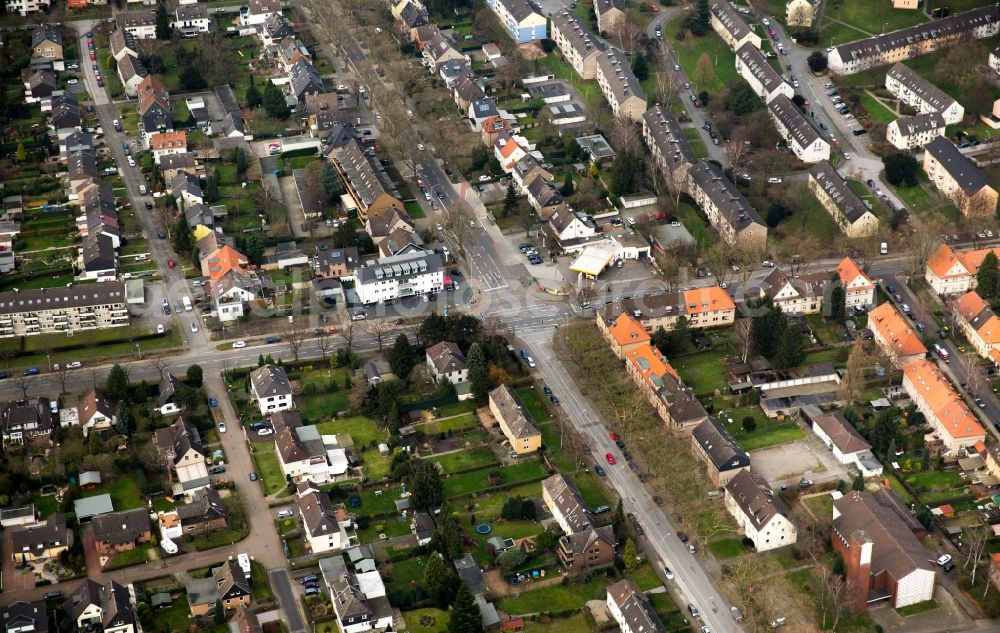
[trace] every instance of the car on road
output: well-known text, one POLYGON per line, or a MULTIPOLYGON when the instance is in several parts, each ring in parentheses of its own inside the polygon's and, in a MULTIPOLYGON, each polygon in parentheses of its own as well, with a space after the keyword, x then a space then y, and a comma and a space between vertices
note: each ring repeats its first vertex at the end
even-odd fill
POLYGON ((228 430, 227 429, 225 422, 219 422, 218 425, 218 429, 220 433, 224 433, 228 430))
POLYGON ((601 477, 605 476, 606 473, 602 467, 598 465, 597 467, 596 465, 594 470, 597 475, 601 477))
POLYGON ((169 259, 168 258, 167 263, 168 268, 172 269, 176 267, 176 263, 174 259, 169 259))
POLYGON ((233 349, 238 349, 245 348, 246 344, 245 340, 238 340, 233 343, 232 346, 233 349))
POLYGON ((218 405, 218 401, 216 397, 213 396, 208 399, 209 406, 212 408, 216 408, 218 405))
POLYGON ((0 379, 6 379, 11 377, 11 372, 7 371, 0 371, 0 379))
POLYGON ((458 269, 453 269, 448 272, 452 276, 458 277, 462 277, 463 273, 458 269))
POLYGON ((281 519, 288 518, 293 516, 293 512, 289 510, 282 510, 277 513, 277 518, 281 519))
POLYGON ((277 343, 281 341, 281 337, 280 336, 272 335, 273 336, 268 336, 265 341, 266 344, 272 344, 277 343))
POLYGON ((678 64, 674 64, 673 66, 673 70, 678 73, 681 69, 679 65, 678 64))
POLYGON ((986 404, 984 400, 983 399, 979 397, 975 397, 974 400, 975 403, 979 408, 984 409, 986 408, 986 404))
POLYGON ((527 363, 530 368, 535 368, 536 364, 533 358, 529 355, 526 360, 527 363))
POLYGON ((674 576, 672 571, 671 571, 669 567, 665 566, 664 565, 664 570, 665 576, 667 580, 673 580, 674 576))
POLYGON ((222 465, 212 467, 209 471, 210 474, 217 475, 222 474, 226 472, 226 467, 222 465))
POLYGON ((617 461, 615 457, 612 453, 608 452, 605 457, 606 457, 606 460, 609 465, 616 465, 617 461))
POLYGON ((199 329, 197 323, 195 322, 191 322, 190 328, 192 333, 197 333, 199 329))
POLYGON ((616 442, 620 440, 620 436, 615 432, 613 431, 609 431, 609 436, 612 441, 616 442))
POLYGON ((136 162, 133 156, 129 155, 128 154, 127 159, 128 163, 130 167, 134 167, 136 166, 136 162))
POLYGON ((954 562, 950 561, 941 566, 943 570, 943 571, 947 573, 948 573, 955 569, 956 565, 954 562))
POLYGON ((547 386, 543 386, 543 393, 548 396, 549 396, 553 395, 553 391, 547 386))
POLYGON ((147 209, 151 209, 153 208, 153 204, 148 200, 145 200, 144 203, 145 208, 147 209))
POLYGON ((550 396, 549 397, 550 401, 554 406, 558 406, 560 405, 560 401, 557 396, 552 395, 550 396))
POLYGON ((90 52, 90 57, 91 61, 96 61, 96 53, 93 51, 90 52))
POLYGON ((252 481, 257 481, 258 477, 257 473, 255 472, 250 472, 249 475, 249 479, 252 481))
POLYGON ((72 85, 74 85, 78 83, 78 80, 75 78, 71 78, 67 80, 67 84, 72 85))
POLYGON ((445 196, 444 192, 440 191, 438 191, 437 190, 436 195, 439 200, 445 200, 445 196))
POLYGON ((802 488, 808 488, 814 485, 814 481, 810 479, 802 479, 799 483, 799 487, 802 488))
POLYGON ((82 362, 80 361, 72 361, 68 363, 67 362, 66 367, 68 369, 74 369, 82 367, 82 362))

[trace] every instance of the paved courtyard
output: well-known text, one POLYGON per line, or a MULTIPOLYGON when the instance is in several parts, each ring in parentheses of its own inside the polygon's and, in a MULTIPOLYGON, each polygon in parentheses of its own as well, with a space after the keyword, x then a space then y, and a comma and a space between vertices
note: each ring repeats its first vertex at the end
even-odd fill
POLYGON ((805 477, 816 482, 835 481, 839 479, 850 480, 851 476, 846 467, 836 461, 832 454, 811 432, 807 431, 806 437, 801 440, 752 452, 751 463, 751 471, 765 477, 772 486, 777 487, 782 484, 793 485, 805 477))

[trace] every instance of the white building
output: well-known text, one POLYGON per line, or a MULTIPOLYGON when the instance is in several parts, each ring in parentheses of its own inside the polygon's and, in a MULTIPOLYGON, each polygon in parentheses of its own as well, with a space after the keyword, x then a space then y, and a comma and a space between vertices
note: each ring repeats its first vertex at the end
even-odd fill
POLYGON ((127 326, 129 321, 124 284, 117 282, 101 282, 94 284, 4 292, 0 293, 0 338, 50 333, 54 333, 127 326))
POLYGON ((886 128, 886 139, 895 147, 902 150, 916 150, 929 143, 939 136, 944 136, 946 126, 943 118, 940 113, 933 112, 909 117, 902 117, 892 121, 886 128))
POLYGON ((814 163, 824 160, 828 160, 830 155, 830 144, 820 136, 819 132, 790 99, 783 95, 777 95, 768 104, 769 112, 776 128, 798 159, 806 163, 814 163))
POLYGON ((264 24, 271 15, 277 14, 281 14, 281 4, 280 0, 250 0, 246 12, 241 14, 241 23, 245 26, 259 26, 264 24))
POLYGON ((752 540, 758 552, 767 551, 795 543, 797 536, 797 527, 788 519, 788 510, 783 500, 776 495, 764 479, 743 469, 733 477, 725 487, 724 499, 726 508, 743 530, 746 537, 752 540))
POLYGON ((794 88, 786 82, 770 64, 758 47, 749 42, 740 47, 736 53, 736 68, 739 75, 746 80, 754 91, 766 104, 779 95, 783 95, 790 100, 794 95, 794 88))
POLYGON ((285 371, 282 367, 271 365, 265 365, 254 370, 250 373, 251 393, 257 402, 262 415, 293 408, 294 405, 292 387, 285 371))
POLYGON ((444 267, 440 256, 432 252, 418 251, 382 258, 373 263, 359 267, 356 272, 357 283, 355 288, 361 304, 370 305, 403 297, 440 292, 444 286, 444 267))
POLYGON ((617 624, 621 633, 665 633, 667 629, 653 608, 647 597, 631 579, 625 579, 607 587, 607 594, 606 601, 608 612, 617 624))
POLYGON ((352 542, 350 531, 354 526, 345 508, 334 506, 326 493, 313 490, 298 497, 297 504, 305 534, 306 545, 312 554, 340 551, 350 546, 352 542))
POLYGON ((156 39, 156 21, 154 11, 146 9, 141 10, 121 11, 115 15, 115 20, 119 29, 123 29, 137 39, 147 38, 152 39, 156 39))
POLYGON ((497 17, 505 30, 517 44, 522 44, 545 39, 547 35, 547 18, 534 8, 528 0, 487 0, 487 4, 497 17))
POLYGON ((851 257, 845 257, 837 267, 837 272, 845 293, 845 304, 847 308, 874 306, 876 283, 857 264, 851 257))
POLYGON ((448 379, 451 384, 455 385, 466 382, 468 378, 468 368, 465 357, 462 353, 457 344, 449 341, 442 341, 426 349, 426 363, 433 373, 435 380, 439 380, 443 377, 448 379))
POLYGON ((839 412, 827 415, 811 415, 808 410, 803 410, 804 419, 811 424, 812 430, 832 453, 835 459, 843 465, 853 466, 866 478, 880 476, 883 470, 881 463, 872 455, 870 444, 864 439, 847 419, 839 412))
POLYGON ((285 424, 278 428, 275 438, 279 465, 283 475, 296 483, 305 480, 318 484, 327 483, 346 473, 348 468, 348 461, 345 450, 339 446, 334 435, 321 435, 315 425, 303 426, 298 415, 278 414, 296 420, 298 424, 285 424))
POLYGON ((964 116, 964 107, 943 91, 905 65, 897 63, 887 72, 885 83, 887 90, 904 103, 916 109, 920 114, 939 113, 947 126, 960 122, 964 116))
POLYGON ((178 6, 175 12, 175 18, 171 23, 172 28, 179 32, 185 37, 193 37, 210 32, 211 26, 211 21, 205 8, 199 5, 195 4, 194 5, 178 6))
POLYGON ((736 51, 746 44, 750 44, 759 49, 761 45, 761 37, 754 33, 733 4, 725 0, 712 0, 709 5, 711 17, 710 21, 713 28, 732 50, 736 51))
POLYGON ((43 11, 47 11, 50 6, 50 2, 42 0, 6 0, 6 11, 9 13, 17 13, 23 17, 35 13, 43 11))

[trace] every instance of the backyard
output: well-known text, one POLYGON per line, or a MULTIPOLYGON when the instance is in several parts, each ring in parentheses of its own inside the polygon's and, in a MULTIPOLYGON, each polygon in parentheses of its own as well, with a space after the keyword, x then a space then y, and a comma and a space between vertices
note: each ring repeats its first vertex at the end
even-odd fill
POLYGON ((735 67, 735 55, 715 32, 710 30, 703 37, 689 37, 680 41, 676 40, 676 35, 687 16, 682 14, 667 23, 663 27, 664 38, 673 42, 679 63, 688 77, 694 82, 700 79, 695 71, 698 61, 702 55, 707 55, 712 63, 713 73, 698 84, 694 86, 698 91, 705 90, 712 94, 722 93, 726 87, 738 78, 735 67))

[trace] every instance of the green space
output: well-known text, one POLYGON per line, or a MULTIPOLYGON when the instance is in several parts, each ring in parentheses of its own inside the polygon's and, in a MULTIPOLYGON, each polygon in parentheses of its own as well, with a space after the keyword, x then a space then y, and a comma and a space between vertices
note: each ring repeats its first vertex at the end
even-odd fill
POLYGON ((905 481, 910 487, 916 489, 939 490, 953 488, 962 484, 962 478, 958 471, 933 471, 913 474, 907 477, 905 481))
POLYGON ((932 599, 897 609, 897 614, 903 617, 908 617, 920 613, 936 609, 939 607, 936 601, 932 599))
POLYGON ((809 497, 803 500, 805 504, 816 518, 820 520, 824 520, 832 516, 833 499, 831 495, 825 493, 818 495, 809 497))
POLYGON ((708 547, 713 553, 716 558, 720 560, 738 557, 744 552, 741 540, 737 538, 722 538, 724 539, 715 540, 708 543, 708 547))
POLYGON ((448 629, 449 616, 448 612, 440 609, 430 608, 425 608, 404 612, 403 617, 406 624, 406 630, 419 633, 447 633, 448 629))
POLYGON ((409 520, 398 517, 385 518, 387 519, 370 522, 368 526, 357 531, 360 543, 379 541, 384 535, 387 539, 402 536, 411 533, 409 520))
POLYGON ((681 200, 674 212, 676 219, 682 223, 695 240, 700 250, 706 250, 716 243, 719 239, 717 234, 712 231, 707 220, 698 208, 688 200, 681 200))
POLYGON ((356 512, 360 515, 375 516, 387 515, 396 513, 395 505, 395 501, 401 498, 401 488, 391 488, 384 490, 371 490, 360 493, 361 505, 357 508, 351 510, 356 512))
POLYGON ((474 400, 468 400, 457 402, 436 408, 435 412, 438 418, 445 418, 465 413, 473 413, 477 409, 474 400))
POLYGON ((489 447, 481 446, 430 457, 429 460, 441 464, 444 473, 448 474, 486 466, 497 463, 497 457, 489 447))
POLYGON ((36 497, 32 501, 38 514, 41 519, 46 519, 52 514, 58 511, 60 505, 55 495, 45 495, 36 497))
POLYGON ((309 396, 301 396, 301 414, 303 419, 309 421, 314 421, 330 417, 330 415, 340 411, 344 411, 349 408, 348 395, 346 391, 336 391, 331 393, 325 393, 309 396))
POLYGON ((872 96, 867 90, 863 90, 856 93, 861 103, 866 109, 874 122, 887 125, 898 118, 896 114, 880 101, 872 96))
POLYGON ((726 365, 725 358, 735 352, 735 347, 727 339, 725 344, 716 346, 712 349, 704 352, 671 358, 671 364, 681 377, 685 384, 693 390, 696 396, 710 395, 716 390, 724 391, 727 386, 724 369, 726 365))
POLYGON ((106 566, 105 569, 110 570, 146 563, 148 559, 148 551, 152 546, 147 544, 137 547, 134 549, 116 554, 106 566))
POLYGON ((643 591, 648 591, 662 585, 661 581, 656 572, 651 565, 647 563, 643 563, 636 571, 631 573, 630 577, 639 587, 643 591))
POLYGON ((428 436, 444 433, 446 434, 463 431, 475 428, 479 423, 478 417, 473 413, 455 415, 448 418, 436 420, 419 426, 428 436))
POLYGON ((267 573, 260 563, 251 560, 251 577, 250 586, 251 596, 254 601, 261 602, 267 602, 275 600, 267 579, 267 573))
POLYGON ((869 37, 868 33, 864 32, 842 23, 822 20, 824 25, 822 28, 818 47, 826 47, 839 45, 848 42, 869 37))
POLYGON ((360 456, 363 464, 365 476, 372 481, 378 481, 389 476, 390 471, 391 455, 381 455, 377 449, 370 449, 361 452, 360 456))
POLYGON ((548 398, 543 394, 541 389, 537 389, 533 387, 525 387, 517 390, 518 394, 531 415, 536 422, 543 422, 549 419, 551 415, 548 405, 543 401, 548 398))
POLYGON ((140 488, 137 478, 133 475, 125 475, 117 478, 95 489, 85 497, 90 497, 102 494, 110 494, 115 511, 119 511, 145 507, 145 498, 140 488))
POLYGON ((549 619, 546 623, 535 623, 529 624, 530 628, 526 629, 529 633, 575 633, 590 630, 590 625, 586 617, 583 613, 574 613, 566 617, 549 619))
POLYGON ((847 24, 872 35, 896 30, 928 21, 927 17, 919 10, 893 10, 883 4, 869 0, 843 0, 838 4, 823 4, 823 18, 834 19, 847 24))
POLYGON ((571 478, 577 486, 585 503, 592 509, 602 505, 611 505, 609 498, 599 478, 589 470, 573 474, 571 478))
POLYGON ((447 477, 443 482, 444 494, 445 498, 461 495, 466 495, 485 490, 490 486, 488 475, 491 471, 500 473, 502 484, 520 483, 542 478, 546 475, 546 471, 540 462, 534 458, 530 460, 497 468, 489 468, 447 477))
POLYGON ((286 481, 282 474, 273 443, 254 443, 253 448, 253 457, 265 496, 277 493, 286 487, 286 481))
POLYGON ((743 449, 749 452, 802 439, 806 434, 796 422, 768 422, 764 424, 759 423, 756 429, 749 433, 743 430, 741 425, 738 429, 734 428, 739 421, 730 427, 730 431, 743 449))
POLYGON ((376 422, 363 416, 354 416, 320 423, 316 425, 321 434, 337 434, 346 433, 351 435, 356 446, 361 447, 370 446, 386 440, 388 436, 386 432, 378 426, 376 422))
POLYGON ((149 633, 171 633, 188 630, 190 625, 190 613, 188 604, 185 596, 173 597, 173 602, 168 608, 155 611, 155 616, 143 621, 143 630, 149 633))
POLYGON ((426 217, 426 214, 420 204, 416 201, 408 201, 404 203, 404 208, 413 219, 421 219, 426 217))
POLYGON ((671 42, 686 76, 694 83, 698 91, 705 90, 713 94, 722 93, 728 84, 739 79, 735 67, 735 55, 717 34, 710 30, 702 37, 679 41, 675 37, 687 15, 682 12, 677 17, 664 25, 664 39, 671 42), (712 63, 713 72, 701 82, 695 70, 698 62, 702 55, 707 55, 712 63))
POLYGON ((522 594, 501 599, 496 602, 497 608, 513 615, 531 613, 564 611, 580 609, 588 600, 601 599, 606 596, 606 587, 611 581, 606 576, 596 575, 588 581, 561 584, 530 590, 530 584, 522 594))

